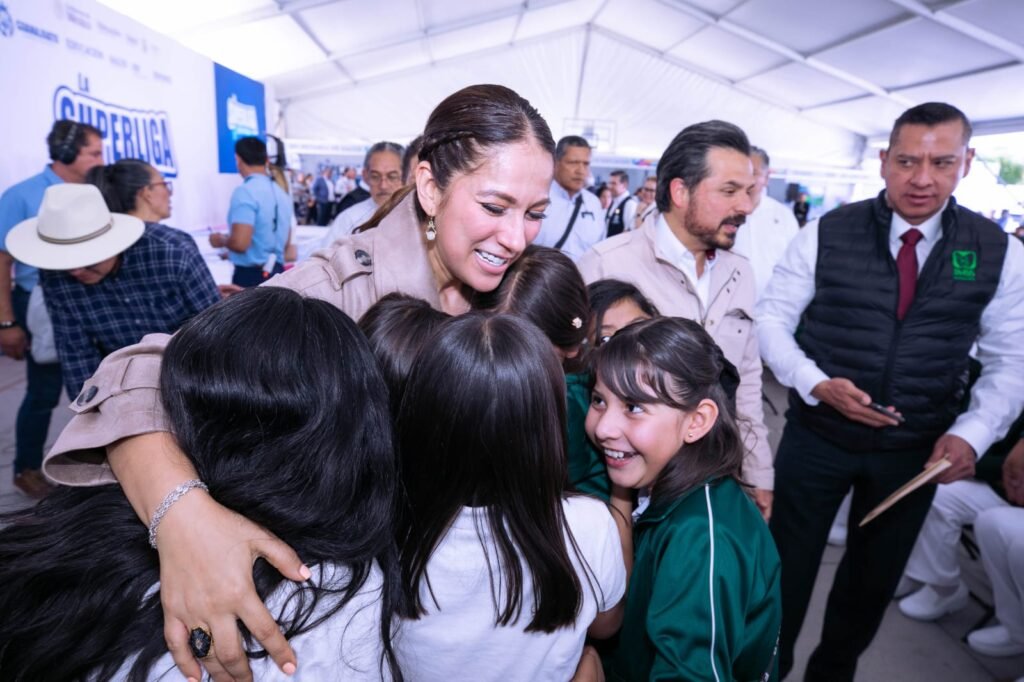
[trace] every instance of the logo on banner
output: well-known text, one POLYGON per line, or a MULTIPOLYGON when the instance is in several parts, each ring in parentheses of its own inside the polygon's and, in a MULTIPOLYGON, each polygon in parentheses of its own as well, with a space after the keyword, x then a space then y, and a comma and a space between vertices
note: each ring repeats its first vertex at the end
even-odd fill
POLYGON ((108 164, 124 158, 135 158, 145 160, 167 177, 177 177, 177 169, 173 150, 170 121, 166 111, 133 108, 103 101, 81 91, 76 91, 67 86, 59 86, 54 95, 53 114, 55 120, 67 119, 89 124, 99 129, 103 136, 104 158, 108 164))
POLYGON ((15 29, 14 21, 5 4, 0 3, 0 35, 7 37, 13 36, 15 29))
POLYGON ((257 110, 255 106, 240 102, 236 94, 232 93, 226 101, 227 127, 231 132, 233 140, 237 140, 243 137, 256 136, 260 132, 259 128, 257 110))

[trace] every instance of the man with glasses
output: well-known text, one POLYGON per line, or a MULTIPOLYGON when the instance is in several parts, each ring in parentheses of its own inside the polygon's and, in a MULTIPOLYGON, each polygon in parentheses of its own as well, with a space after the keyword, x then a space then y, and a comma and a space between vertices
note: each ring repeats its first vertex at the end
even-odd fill
POLYGON ((103 164, 102 133, 92 126, 68 120, 60 120, 55 122, 46 139, 51 162, 42 172, 8 188, 0 198, 0 350, 9 358, 26 361, 27 385, 25 396, 18 412, 15 431, 16 449, 14 468, 14 485, 27 495, 38 498, 49 492, 50 487, 40 472, 43 450, 53 409, 60 398, 61 382, 61 366, 57 363, 37 363, 30 352, 31 336, 27 331, 26 316, 30 295, 38 280, 37 269, 14 259, 4 247, 6 236, 13 226, 36 215, 47 187, 61 183, 83 183, 87 172, 92 168, 103 164))
POLYGON ((332 223, 320 246, 327 247, 340 237, 353 233, 355 229, 367 221, 402 185, 402 159, 404 151, 403 146, 393 142, 383 141, 372 145, 365 156, 362 178, 369 189, 370 197, 347 208, 332 223))

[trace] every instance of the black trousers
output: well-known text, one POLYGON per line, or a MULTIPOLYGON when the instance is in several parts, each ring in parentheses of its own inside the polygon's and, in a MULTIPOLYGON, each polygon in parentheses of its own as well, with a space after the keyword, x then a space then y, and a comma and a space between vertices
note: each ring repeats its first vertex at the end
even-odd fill
POLYGON ((265 277, 262 266, 235 266, 233 272, 232 283, 244 288, 249 288, 258 286, 274 275, 283 272, 283 265, 279 262, 275 264, 272 272, 265 277))
POLYGON ((790 411, 775 462, 775 495, 770 526, 780 554, 783 614, 779 649, 780 679, 789 672, 793 664, 793 647, 802 626, 826 543, 830 526, 845 494, 853 487, 846 551, 840 563, 828 599, 821 638, 808 663, 805 681, 852 682, 858 656, 868 647, 895 592, 907 560, 931 504, 935 485, 922 487, 861 529, 857 526, 863 517, 889 494, 920 473, 932 450, 852 453, 820 437, 797 422, 790 411))

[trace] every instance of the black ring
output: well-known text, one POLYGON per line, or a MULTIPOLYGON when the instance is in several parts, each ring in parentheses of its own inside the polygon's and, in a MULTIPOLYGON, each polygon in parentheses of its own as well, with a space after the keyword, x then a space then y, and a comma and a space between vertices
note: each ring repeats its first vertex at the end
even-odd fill
POLYGON ((194 627, 189 634, 189 647, 194 656, 200 660, 208 656, 213 644, 212 636, 209 631, 201 627, 194 627))

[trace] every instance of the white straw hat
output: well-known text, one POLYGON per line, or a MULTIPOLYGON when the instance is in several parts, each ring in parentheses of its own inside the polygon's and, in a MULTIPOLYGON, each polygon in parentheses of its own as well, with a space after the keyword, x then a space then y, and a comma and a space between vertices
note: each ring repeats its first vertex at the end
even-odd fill
POLYGON ((47 188, 37 217, 23 221, 12 228, 6 237, 6 249, 17 261, 45 270, 67 270, 94 265, 122 253, 142 237, 145 227, 142 220, 128 215, 110 212, 98 188, 94 185, 62 183, 47 188))

